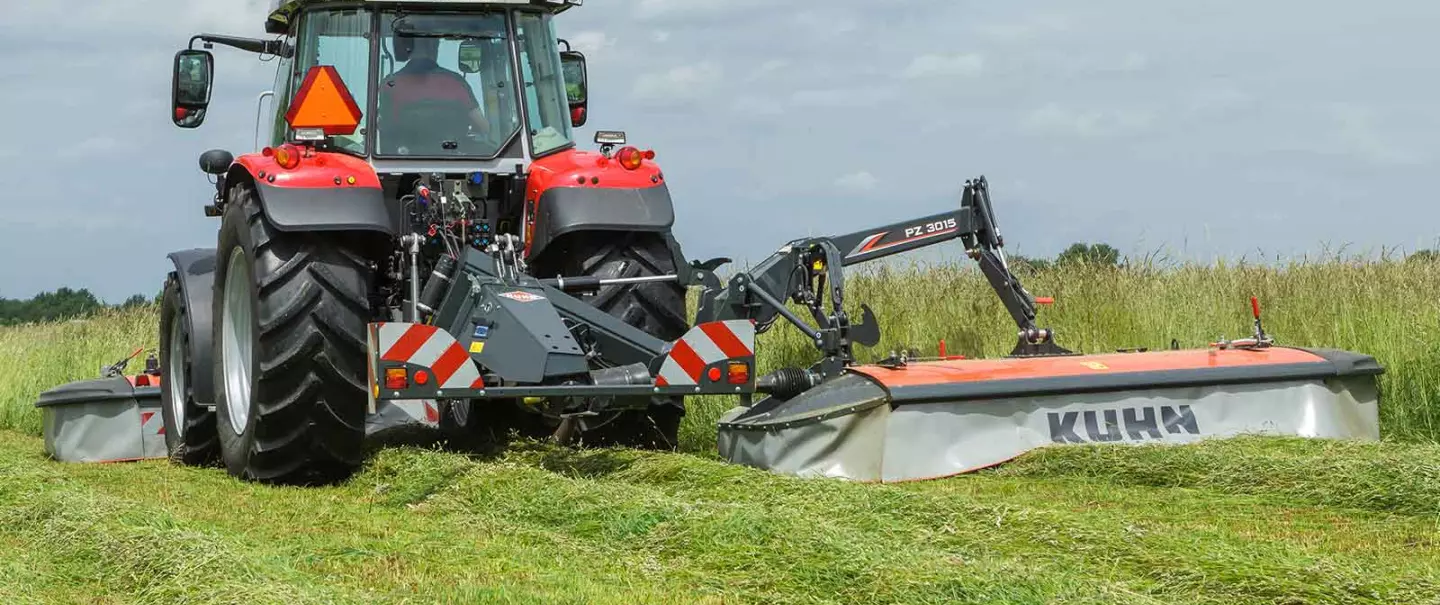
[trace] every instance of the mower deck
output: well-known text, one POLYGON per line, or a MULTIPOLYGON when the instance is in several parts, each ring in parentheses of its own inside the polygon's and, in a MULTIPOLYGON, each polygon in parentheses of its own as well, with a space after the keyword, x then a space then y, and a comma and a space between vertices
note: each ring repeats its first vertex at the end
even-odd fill
POLYGON ((1372 357, 1343 351, 1269 347, 1260 349, 1190 350, 978 360, 927 361, 894 367, 872 365, 851 367, 844 376, 788 400, 770 399, 731 410, 719 423, 719 451, 730 461, 789 474, 887 482, 928 479, 970 472, 1004 462, 1035 448, 1058 443, 1186 443, 1201 439, 1259 433, 1308 437, 1378 439, 1378 376, 1383 371, 1372 357))

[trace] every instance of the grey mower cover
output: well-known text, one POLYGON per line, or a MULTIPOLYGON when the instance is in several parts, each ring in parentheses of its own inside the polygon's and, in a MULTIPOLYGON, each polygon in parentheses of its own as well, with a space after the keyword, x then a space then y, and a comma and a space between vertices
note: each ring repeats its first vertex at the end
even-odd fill
POLYGON ((42 411, 45 452, 54 459, 65 462, 118 462, 167 457, 161 412, 160 388, 155 386, 134 386, 125 376, 68 383, 46 391, 40 395, 35 405, 42 411))
POLYGON ((769 399, 731 410, 719 421, 719 453, 732 462, 797 476, 842 478, 867 482, 893 482, 941 478, 994 466, 1041 446, 1072 443, 1189 443, 1202 439, 1253 433, 1307 437, 1378 440, 1378 375, 1384 372, 1372 357, 1339 351, 1310 351, 1277 347, 1263 350, 1173 351, 1036 358, 913 363, 897 369, 864 365, 785 402, 769 399))

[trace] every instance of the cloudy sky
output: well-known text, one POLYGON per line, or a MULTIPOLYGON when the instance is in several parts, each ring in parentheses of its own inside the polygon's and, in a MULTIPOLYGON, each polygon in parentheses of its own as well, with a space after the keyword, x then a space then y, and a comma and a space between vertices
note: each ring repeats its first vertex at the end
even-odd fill
MULTIPOLYGON (((1029 255, 1052 255, 1073 241, 1105 241, 1132 255, 1160 250, 1175 258, 1299 255, 1348 245, 1353 252, 1431 247, 1440 239, 1440 66, 1440 3, 1405 0, 1359 5, 1328 0, 1165 2, 1129 0, 999 2, 891 0, 591 0, 562 19, 561 34, 591 57, 592 121, 579 133, 588 141, 595 128, 628 130, 632 142, 656 149, 677 202, 677 233, 690 257, 761 257, 792 237, 845 232, 950 208, 967 177, 987 175, 1010 249, 1029 255)), ((8 213, 0 228, 0 297, 25 297, 62 286, 88 287, 110 302, 160 289, 170 250, 212 246, 218 221, 201 214, 213 190, 195 162, 204 149, 253 150, 255 97, 272 82, 272 66, 242 52, 217 48, 217 100, 205 127, 191 132, 174 128, 167 118, 171 57, 198 30, 260 37, 264 0, 79 1, 7 5, 0 40, 0 200, 8 213)))

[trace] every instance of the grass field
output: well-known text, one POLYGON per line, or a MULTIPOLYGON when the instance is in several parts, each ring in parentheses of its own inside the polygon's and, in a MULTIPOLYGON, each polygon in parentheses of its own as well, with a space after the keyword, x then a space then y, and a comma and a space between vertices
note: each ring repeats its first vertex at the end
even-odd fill
MULTIPOLYGON (((1113 270, 1089 268, 1024 276, 1032 292, 1058 298, 1041 320, 1059 330, 1062 344, 1086 352, 1129 346, 1196 345, 1249 332, 1248 296, 1261 296, 1268 329, 1283 343, 1344 348, 1374 354, 1386 367, 1382 416, 1385 443, 1361 444, 1249 438, 1185 447, 1049 447, 992 471, 941 481, 891 487, 799 480, 726 465, 715 459, 713 421, 728 403, 696 401, 684 426, 682 453, 568 452, 536 444, 518 446, 497 460, 406 448, 381 451, 363 473, 342 487, 283 489, 237 483, 217 469, 189 469, 158 462, 118 465, 64 465, 44 460, 33 399, 41 389, 94 374, 102 364, 156 342, 154 308, 84 321, 0 330, 0 554, 0 603, 184 602, 843 603, 1440 603, 1440 421, 1434 403, 1440 384, 1440 300, 1440 265, 1333 261, 1280 268, 1212 267, 1113 270)), ((953 352, 998 356, 1012 345, 1008 320, 978 275, 956 268, 940 267, 859 276, 850 283, 849 301, 869 303, 879 314, 885 341, 869 358, 906 345, 930 352, 941 337, 953 352)), ((761 338, 763 366, 809 359, 803 341, 780 329, 761 338)))

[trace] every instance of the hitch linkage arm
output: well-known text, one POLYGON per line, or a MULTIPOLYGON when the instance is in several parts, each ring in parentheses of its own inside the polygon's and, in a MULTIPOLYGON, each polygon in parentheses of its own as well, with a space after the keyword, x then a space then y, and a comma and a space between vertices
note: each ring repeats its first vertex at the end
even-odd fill
POLYGON ((995 220, 987 182, 983 176, 967 182, 962 201, 962 209, 968 208, 974 224, 970 232, 961 236, 969 256, 976 262, 1018 327, 1017 344, 1010 356, 1068 355, 1073 353, 1055 344, 1053 330, 1039 328, 1035 321, 1037 317, 1035 300, 1011 271, 1003 251, 1003 239, 995 220))

